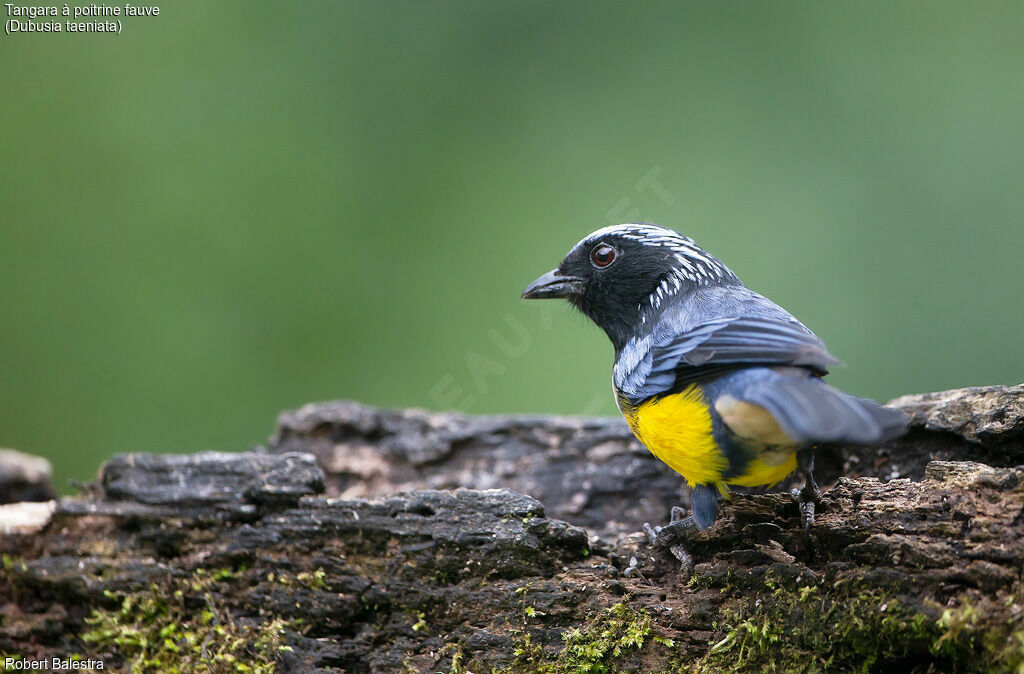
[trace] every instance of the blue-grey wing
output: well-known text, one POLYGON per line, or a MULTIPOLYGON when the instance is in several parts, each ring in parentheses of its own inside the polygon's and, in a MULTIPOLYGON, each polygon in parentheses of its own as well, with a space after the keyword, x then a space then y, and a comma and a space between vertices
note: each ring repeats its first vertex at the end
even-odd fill
POLYGON ((758 406, 771 414, 782 431, 796 443, 847 442, 861 444, 871 444, 898 437, 906 431, 907 419, 901 411, 886 407, 874 401, 851 395, 830 386, 818 377, 791 372, 779 372, 764 368, 752 368, 730 375, 716 383, 714 393, 717 402, 729 398, 758 406))
POLYGON ((827 374, 829 366, 839 363, 827 350, 823 342, 800 323, 775 317, 755 316, 713 319, 685 332, 673 333, 670 326, 657 331, 644 342, 627 345, 616 368, 616 386, 630 398, 637 400, 682 389, 690 383, 704 382, 741 367, 756 366, 798 366, 821 375, 827 374))

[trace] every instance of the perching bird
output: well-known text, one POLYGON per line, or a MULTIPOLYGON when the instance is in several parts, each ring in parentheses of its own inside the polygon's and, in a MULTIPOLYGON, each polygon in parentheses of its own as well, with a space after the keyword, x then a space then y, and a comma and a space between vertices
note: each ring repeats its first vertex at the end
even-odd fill
POLYGON ((827 352, 824 343, 787 311, 746 287, 724 264, 675 231, 652 224, 625 224, 598 229, 575 245, 557 268, 532 282, 523 293, 524 299, 565 298, 604 330, 614 346, 613 384, 618 407, 638 440, 685 479, 691 490, 692 517, 683 518, 681 509, 673 507, 672 524, 653 530, 644 525, 652 540, 671 548, 685 565, 693 563, 680 545, 673 546, 689 528, 709 529, 716 517, 719 496, 728 494, 730 485, 753 487, 778 483, 799 467, 806 486, 796 493, 805 530, 809 529, 820 494, 813 476, 813 447, 825 443, 874 444, 903 434, 907 426, 903 414, 872 401, 847 394, 823 382, 828 367, 839 362, 827 352))

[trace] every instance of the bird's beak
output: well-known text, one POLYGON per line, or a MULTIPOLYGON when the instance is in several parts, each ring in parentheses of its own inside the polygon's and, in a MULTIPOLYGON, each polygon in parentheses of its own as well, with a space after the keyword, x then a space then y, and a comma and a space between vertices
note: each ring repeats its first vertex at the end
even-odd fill
POLYGON ((566 298, 581 293, 583 286, 583 281, 577 277, 561 275, 556 268, 540 277, 528 285, 521 296, 526 299, 566 298))

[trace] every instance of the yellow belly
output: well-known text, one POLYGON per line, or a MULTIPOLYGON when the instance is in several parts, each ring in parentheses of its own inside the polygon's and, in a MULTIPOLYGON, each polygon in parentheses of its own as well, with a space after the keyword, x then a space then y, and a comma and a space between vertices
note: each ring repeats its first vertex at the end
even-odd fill
POLYGON ((697 484, 715 484, 722 481, 722 475, 728 464, 712 435, 712 423, 710 410, 699 386, 692 385, 680 393, 649 400, 634 408, 622 408, 623 413, 634 434, 642 444, 661 460, 683 476, 691 487, 697 484))
POLYGON ((724 478, 729 463, 713 437, 711 411, 700 387, 692 384, 680 393, 649 400, 635 407, 629 406, 620 401, 620 409, 637 439, 657 457, 683 476, 690 487, 700 484, 716 484, 724 493, 726 484, 749 487, 774 484, 782 480, 796 468, 795 448, 776 447, 753 460, 742 475, 724 478))
POLYGON ((726 480, 728 484, 746 487, 753 487, 776 484, 784 479, 797 468, 796 452, 792 451, 783 462, 775 464, 765 461, 760 458, 756 459, 749 464, 744 474, 732 477, 726 480))

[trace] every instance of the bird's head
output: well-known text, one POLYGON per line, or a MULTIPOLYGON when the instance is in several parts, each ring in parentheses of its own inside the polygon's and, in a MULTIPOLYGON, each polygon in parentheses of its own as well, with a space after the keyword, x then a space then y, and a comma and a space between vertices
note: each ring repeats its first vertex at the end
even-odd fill
POLYGON ((736 276, 718 260, 698 247, 693 240, 667 228, 651 224, 624 224, 602 228, 590 234, 572 248, 558 267, 537 279, 526 288, 523 294, 524 299, 565 298, 604 330, 618 351, 632 337, 654 326, 663 311, 701 286, 738 283, 736 276))

